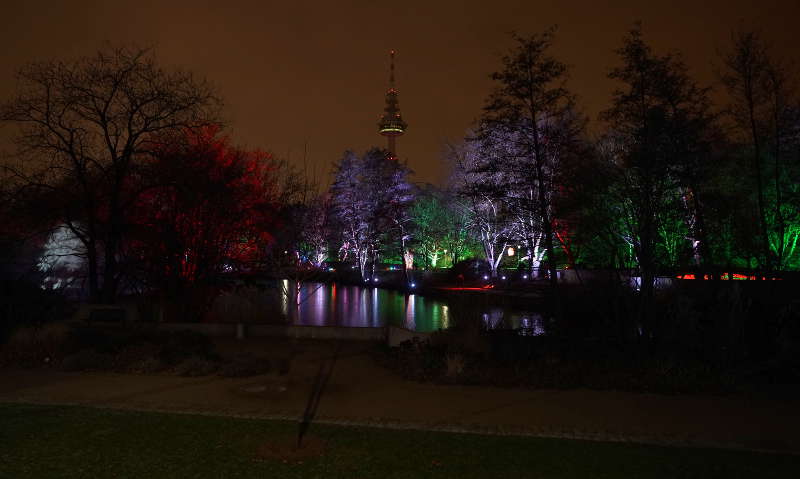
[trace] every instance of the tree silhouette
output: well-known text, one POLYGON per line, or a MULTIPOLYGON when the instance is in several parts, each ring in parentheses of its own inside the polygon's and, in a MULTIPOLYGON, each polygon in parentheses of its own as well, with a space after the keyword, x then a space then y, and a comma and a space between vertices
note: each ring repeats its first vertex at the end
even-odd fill
POLYGON ((139 190, 130 185, 138 174, 142 159, 148 157, 155 147, 154 138, 181 131, 217 124, 218 100, 207 83, 186 72, 164 70, 157 63, 153 50, 137 47, 108 47, 91 56, 65 62, 55 61, 32 63, 20 70, 18 95, 0 107, 0 120, 19 126, 16 139, 21 166, 11 170, 21 184, 65 192, 64 201, 47 206, 59 211, 60 219, 85 246, 88 267, 90 297, 96 301, 114 302, 121 277, 119 264, 126 233, 126 215, 139 190))

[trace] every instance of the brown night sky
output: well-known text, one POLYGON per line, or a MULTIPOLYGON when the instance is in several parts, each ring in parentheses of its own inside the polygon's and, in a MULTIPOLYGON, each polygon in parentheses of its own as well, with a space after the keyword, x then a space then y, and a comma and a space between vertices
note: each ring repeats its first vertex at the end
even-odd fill
POLYGON ((457 141, 478 115, 491 83, 487 75, 498 67, 498 54, 510 45, 506 31, 534 32, 555 24, 560 27, 554 54, 573 67, 571 85, 591 119, 606 106, 613 86, 604 76, 615 61, 613 53, 626 29, 638 18, 643 22, 646 37, 660 52, 668 48, 681 50, 698 80, 711 83, 716 50, 728 40, 730 29, 742 21, 761 27, 782 54, 796 54, 799 1, 581 1, 458 1, 450 2, 384 1, 380 2, 158 1, 2 1, 0 37, 0 98, 7 99, 14 90, 13 72, 26 61, 89 54, 107 41, 155 44, 162 63, 192 70, 217 84, 225 100, 227 117, 234 140, 247 146, 263 148, 299 163, 307 141, 310 165, 326 183, 332 162, 348 147, 360 152, 373 145, 386 145, 375 129, 387 83, 388 49, 397 49, 397 82, 403 114, 410 128, 398 142, 398 154, 417 172, 416 180, 438 182, 444 171, 440 157, 444 140, 457 141))

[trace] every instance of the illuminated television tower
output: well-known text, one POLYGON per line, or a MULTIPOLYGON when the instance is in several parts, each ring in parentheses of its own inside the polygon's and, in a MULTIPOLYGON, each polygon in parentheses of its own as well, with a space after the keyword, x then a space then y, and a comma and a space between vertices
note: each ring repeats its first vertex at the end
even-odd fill
POLYGON ((400 111, 398 101, 398 92, 394 86, 394 62, 395 50, 390 50, 390 76, 389 89, 387 90, 385 99, 386 105, 378 123, 380 134, 387 137, 388 141, 388 149, 392 156, 392 158, 396 158, 396 137, 403 135, 407 127, 407 123, 403 121, 400 111))

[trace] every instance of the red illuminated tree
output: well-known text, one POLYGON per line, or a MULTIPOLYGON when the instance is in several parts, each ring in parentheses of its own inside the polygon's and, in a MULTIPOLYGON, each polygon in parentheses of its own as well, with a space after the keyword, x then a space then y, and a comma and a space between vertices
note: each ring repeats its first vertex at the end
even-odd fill
POLYGON ((259 151, 245 151, 231 146, 228 138, 220 135, 218 129, 210 128, 200 131, 187 130, 181 138, 170 138, 156 153, 147 171, 149 185, 135 203, 132 226, 136 230, 126 252, 131 263, 152 286, 171 292, 179 292, 190 284, 208 281, 220 273, 247 270, 262 260, 276 222, 276 184, 271 156, 259 151))

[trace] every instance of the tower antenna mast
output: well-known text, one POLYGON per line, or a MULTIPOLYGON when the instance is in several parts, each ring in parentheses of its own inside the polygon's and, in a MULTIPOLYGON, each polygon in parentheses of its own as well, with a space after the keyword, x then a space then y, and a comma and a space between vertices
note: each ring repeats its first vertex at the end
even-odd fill
POLYGON ((396 51, 392 49, 389 53, 390 57, 390 66, 389 87, 385 96, 385 105, 384 112, 381 116, 378 123, 379 133, 387 138, 387 148, 391 155, 391 159, 396 159, 396 138, 403 135, 408 125, 402 118, 399 106, 398 92, 395 86, 395 65, 394 63, 396 51))

